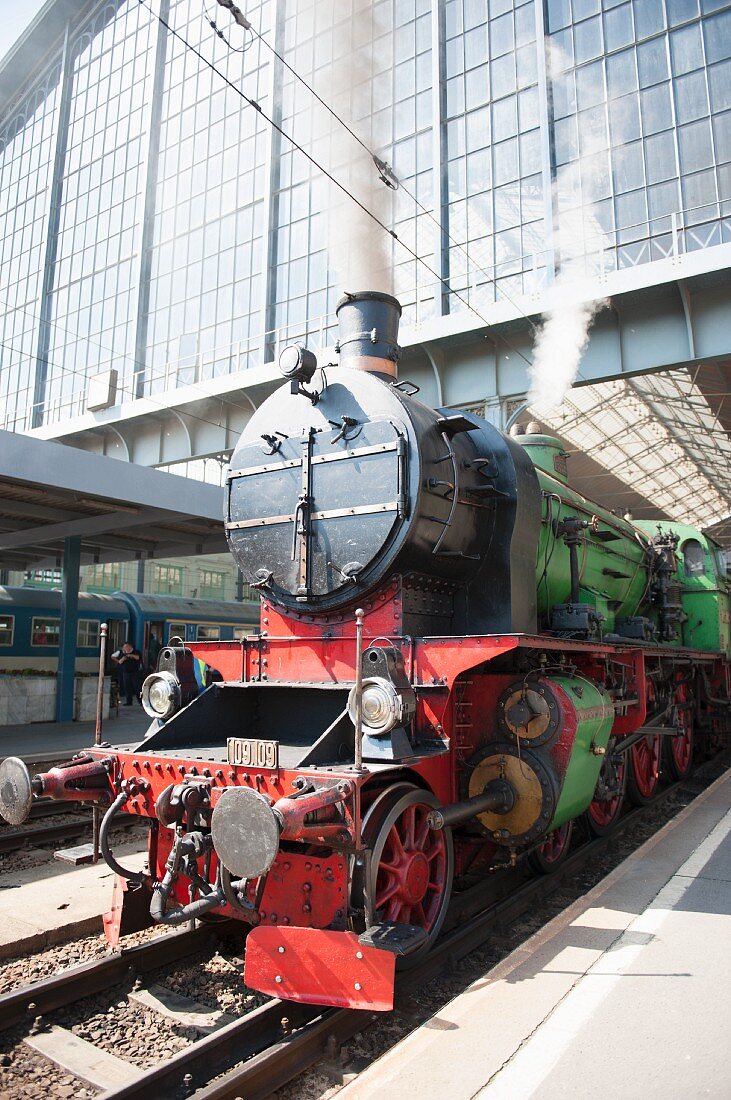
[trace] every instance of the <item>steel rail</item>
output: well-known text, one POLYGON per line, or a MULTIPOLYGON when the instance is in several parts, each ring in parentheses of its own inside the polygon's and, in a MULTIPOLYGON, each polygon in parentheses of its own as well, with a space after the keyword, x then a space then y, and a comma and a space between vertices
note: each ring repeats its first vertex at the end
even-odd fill
MULTIPOLYGON (((22 850, 34 844, 40 844, 50 843, 82 835, 93 826, 91 818, 85 818, 34 828, 25 828, 21 830, 0 830, 0 854, 7 854, 22 850)), ((135 824, 141 819, 133 818, 128 822, 119 822, 127 827, 131 824, 135 824)))
POLYGON ((99 993, 122 981, 146 974, 158 968, 178 961, 209 944, 220 931, 230 931, 234 921, 212 925, 203 925, 195 929, 172 932, 154 938, 139 945, 114 951, 104 957, 63 970, 52 976, 10 991, 0 996, 0 1030, 6 1029, 24 1020, 34 1019, 99 993))
MULTIPOLYGON (((384 1014, 374 1012, 324 1008, 272 999, 144 1073, 138 1080, 104 1093, 104 1100, 145 1100, 153 1090, 157 1100, 179 1096, 181 1087, 188 1092, 195 1090, 196 1100, 265 1100, 271 1093, 311 1067, 325 1055, 327 1047, 347 1041, 384 1014), (234 1059, 245 1064, 229 1068, 234 1059)), ((567 857, 554 873, 528 880, 497 901, 487 905, 483 883, 456 899, 451 913, 460 923, 445 935, 422 962, 398 975, 396 995, 403 998, 485 943, 507 923, 530 912, 539 898, 542 902, 561 889, 577 872, 615 844, 618 837, 651 810, 655 810, 693 776, 667 786, 650 805, 634 808, 624 815, 610 834, 587 841, 567 857)), ((5 1027, 80 1000, 127 978, 178 961, 209 942, 211 935, 234 926, 234 922, 169 934, 62 973, 0 997, 0 1027, 5 1027)), ((692 776, 702 775, 702 765, 692 776)))
MULTIPOLYGON (((538 899, 544 901, 559 890, 583 867, 609 848, 626 829, 668 799, 688 779, 671 784, 648 806, 636 807, 624 815, 610 834, 591 839, 569 856, 553 873, 529 880, 509 895, 487 909, 481 909, 447 934, 418 965, 397 975, 396 996, 404 996, 416 990, 483 944, 505 924, 526 914, 538 899)), ((384 1014, 345 1009, 326 1009, 318 1017, 272 1047, 249 1059, 244 1065, 235 1067, 208 1085, 198 1088, 195 1093, 196 1100, 265 1100, 270 1094, 310 1068, 325 1055, 325 1048, 333 1043, 340 1044, 352 1038, 384 1014)), ((120 1100, 128 1094, 113 1092, 103 1100, 120 1100)))
MULTIPOLYGON (((59 814, 69 813, 80 810, 82 804, 78 801, 70 802, 60 802, 47 797, 34 800, 28 820, 32 821, 52 815, 59 814)), ((12 827, 0 816, 0 831, 12 827)))

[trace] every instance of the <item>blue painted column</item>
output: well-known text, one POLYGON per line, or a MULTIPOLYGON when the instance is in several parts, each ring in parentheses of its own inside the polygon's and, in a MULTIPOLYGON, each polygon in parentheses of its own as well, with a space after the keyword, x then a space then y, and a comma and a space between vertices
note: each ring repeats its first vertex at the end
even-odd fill
POLYGON ((74 684, 78 619, 78 603, 81 541, 79 537, 66 538, 64 544, 61 613, 60 620, 58 670, 56 702, 56 721, 69 721, 73 719, 74 703, 74 684))

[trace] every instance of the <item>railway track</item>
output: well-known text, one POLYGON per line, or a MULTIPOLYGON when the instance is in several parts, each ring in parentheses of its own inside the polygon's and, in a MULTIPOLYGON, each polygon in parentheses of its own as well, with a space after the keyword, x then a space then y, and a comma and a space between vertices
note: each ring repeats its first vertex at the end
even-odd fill
MULTIPOLYGON (((90 813, 82 817, 72 815, 79 813, 80 803, 59 804, 49 801, 35 804, 30 819, 30 825, 18 828, 5 825, 0 831, 0 856, 22 851, 29 847, 55 843, 90 833, 92 826, 90 813), (68 817, 68 820, 43 825, 43 820, 51 816, 56 817, 68 817), (40 821, 39 825, 32 824, 40 821)), ((137 824, 136 819, 121 823, 126 827, 137 824)))
MULTIPOLYGON (((382 1014, 318 1007, 271 1000, 191 1042, 189 1046, 146 1071, 136 1070, 134 1078, 104 1091, 104 1100, 142 1100, 154 1094, 157 1100, 174 1099, 195 1094, 196 1100, 262 1100, 362 1031, 382 1014)), ((698 782, 698 771, 688 780, 668 786, 650 806, 628 811, 610 835, 585 842, 550 875, 530 879, 518 885, 504 878, 501 889, 511 892, 495 901, 495 879, 457 896, 450 911, 449 929, 426 959, 398 976, 397 999, 410 995, 510 925, 545 902, 604 854, 627 830, 674 795, 678 788, 698 782)), ((158 968, 181 962, 235 926, 235 921, 166 934, 134 947, 116 951, 99 960, 78 966, 0 997, 0 1030, 28 1023, 37 1034, 43 1034, 49 1014, 123 983, 143 985, 158 968)))

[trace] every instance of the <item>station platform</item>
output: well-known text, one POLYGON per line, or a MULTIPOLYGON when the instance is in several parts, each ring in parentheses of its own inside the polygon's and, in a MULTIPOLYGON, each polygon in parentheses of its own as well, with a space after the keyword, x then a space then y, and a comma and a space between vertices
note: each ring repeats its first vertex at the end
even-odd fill
POLYGON ((728 1058, 731 976, 731 773, 726 774, 588 893, 340 1091, 339 1100, 371 1100, 373 1096, 461 1100, 577 1100, 599 1092, 605 1100, 682 1100, 697 1096, 727 1100, 731 1093, 731 1065, 728 1058))
MULTIPOLYGON (((0 960, 28 952, 35 952, 79 936, 103 931, 102 914, 111 908, 114 873, 103 863, 75 867, 67 863, 51 862, 42 866, 4 872, 0 899, 0 960)), ((114 852, 131 870, 141 870, 146 858, 146 832, 114 845, 114 852)))
MULTIPOLYGON (((90 746, 94 742, 95 721, 69 722, 47 722, 4 726, 0 728, 0 759, 9 756, 17 756, 29 763, 65 757, 90 746)), ((102 732, 102 739, 114 746, 139 743, 150 725, 150 719, 139 704, 128 707, 120 706, 118 716, 105 719, 102 732)))

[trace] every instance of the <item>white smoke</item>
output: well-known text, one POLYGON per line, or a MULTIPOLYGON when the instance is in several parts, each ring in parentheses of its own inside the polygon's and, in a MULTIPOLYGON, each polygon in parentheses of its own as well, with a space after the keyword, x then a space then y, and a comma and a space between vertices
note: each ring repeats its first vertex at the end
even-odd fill
MULTIPOLYGON (((314 89, 368 148, 363 148, 325 108, 312 98, 312 147, 316 159, 362 206, 326 179, 326 226, 329 266, 337 275, 340 289, 352 291, 366 289, 393 292, 392 238, 369 215, 368 211, 386 226, 392 225, 394 192, 382 182, 368 149, 387 161, 386 149, 390 136, 386 131, 392 116, 392 63, 391 4, 372 5, 371 0, 314 0, 296 0, 297 13, 307 13, 323 31, 315 36, 314 89)), ((301 85, 295 86, 295 96, 308 95, 301 85)))
MULTIPOLYGON (((555 409, 560 406, 577 376, 581 357, 589 339, 589 330, 595 314, 604 305, 603 301, 570 302, 567 298, 546 314, 536 337, 530 371, 530 384, 528 403, 537 409, 555 409)), ((563 286, 570 286, 567 280, 563 286)))
MULTIPOLYGON (((558 213, 554 245, 560 265, 558 274, 551 289, 552 304, 545 314, 534 343, 528 399, 530 406, 554 409, 560 406, 578 374, 581 358, 589 339, 589 330, 595 315, 606 303, 605 299, 584 299, 586 280, 599 274, 602 266, 602 255, 607 242, 597 214, 597 203, 608 167, 604 130, 600 127, 596 134, 582 134, 581 158, 559 169, 554 186, 554 208, 558 213)), ((572 67, 559 48, 549 46, 548 61, 551 80, 559 79, 562 72, 572 67)))

